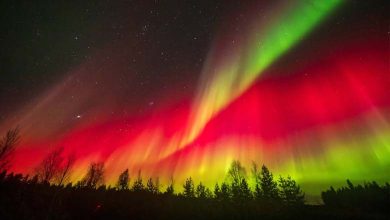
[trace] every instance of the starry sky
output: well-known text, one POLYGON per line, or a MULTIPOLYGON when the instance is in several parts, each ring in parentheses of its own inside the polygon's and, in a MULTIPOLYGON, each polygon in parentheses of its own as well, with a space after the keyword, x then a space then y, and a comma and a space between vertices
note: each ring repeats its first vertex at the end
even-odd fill
MULTIPOLYGON (((30 100, 52 85, 67 76, 71 70, 77 66, 92 60, 99 55, 103 61, 117 66, 118 75, 113 78, 120 78, 122 90, 130 96, 140 97, 140 93, 154 94, 168 89, 169 85, 179 84, 184 93, 190 93, 193 89, 208 49, 218 14, 222 10, 221 2, 175 1, 168 1, 164 2, 154 1, 86 1, 82 3, 69 1, 58 3, 47 2, 35 3, 28 1, 5 4, 2 8, 3 28, 1 41, 3 50, 2 55, 2 68, 5 79, 2 83, 1 103, 8 103, 7 107, 1 109, 1 115, 6 115, 18 108, 20 104, 30 100), (185 78, 189 82, 183 82, 185 78)), ((90 76, 86 79, 80 80, 80 84, 98 81, 98 77, 90 76)), ((137 103, 148 100, 136 100, 132 104, 137 103)), ((133 98, 124 101, 132 103, 133 98)))
POLYGON ((146 177, 159 176, 167 182, 172 176, 180 182, 189 175, 210 185, 223 180, 231 160, 238 159, 248 166, 253 161, 266 164, 278 174, 290 174, 302 184, 305 190, 316 194, 323 187, 343 181, 347 178, 363 181, 362 176, 388 182, 390 167, 389 31, 386 1, 229 1, 145 1, 15 1, 1 3, 0 72, 0 133, 16 125, 21 128, 22 140, 14 156, 13 171, 31 173, 42 158, 55 148, 64 146, 67 154, 77 154, 77 159, 73 176, 74 181, 81 178, 90 162, 105 161, 107 170, 106 181, 112 183, 122 170, 129 168, 135 174, 140 168, 146 177))

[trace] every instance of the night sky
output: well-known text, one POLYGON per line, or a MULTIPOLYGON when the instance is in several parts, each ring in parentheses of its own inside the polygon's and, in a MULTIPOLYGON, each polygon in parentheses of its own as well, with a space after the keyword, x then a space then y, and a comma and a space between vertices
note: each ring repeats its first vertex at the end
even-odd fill
MULTIPOLYGON (((1 42, 3 50, 1 68, 6 81, 2 81, 1 104, 7 103, 6 108, 0 109, 3 117, 14 111, 20 104, 32 99, 55 83, 67 76, 69 71, 82 64, 92 60, 97 56, 109 63, 117 62, 118 74, 111 78, 119 78, 125 93, 133 97, 129 100, 123 100, 132 104, 141 102, 146 100, 131 101, 142 94, 153 96, 172 85, 177 84, 183 84, 181 93, 191 93, 194 87, 212 38, 218 14, 223 10, 220 2, 199 2, 169 1, 165 2, 153 1, 90 1, 77 2, 66 1, 59 3, 46 2, 36 3, 27 1, 20 3, 14 2, 2 6, 2 31, 1 42)), ((89 75, 87 81, 79 81, 87 84, 91 81, 95 81, 99 78, 89 75)), ((103 63, 97 68, 103 68, 103 63)))
POLYGON ((1 3, 0 66, 0 133, 19 125, 23 138, 14 156, 13 171, 30 173, 45 155, 57 147, 64 146, 67 154, 77 154, 77 160, 73 176, 74 180, 81 178, 90 162, 105 161, 108 182, 113 182, 120 172, 129 167, 134 175, 140 168, 146 176, 160 176, 163 182, 174 176, 179 182, 189 175, 212 186, 216 181, 223 181, 226 169, 232 160, 238 159, 248 166, 254 160, 268 165, 277 173, 290 173, 307 191, 315 193, 331 183, 339 183, 347 178, 364 182, 363 176, 389 182, 390 162, 390 123, 389 31, 388 2, 380 1, 276 1, 153 1, 11 1, 1 3))

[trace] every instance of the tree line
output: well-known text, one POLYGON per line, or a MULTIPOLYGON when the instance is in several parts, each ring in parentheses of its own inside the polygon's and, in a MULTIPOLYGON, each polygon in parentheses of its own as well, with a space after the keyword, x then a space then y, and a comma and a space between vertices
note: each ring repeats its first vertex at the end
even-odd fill
MULTIPOLYGON (((64 157, 64 147, 56 148, 45 157, 36 167, 32 176, 12 173, 6 173, 11 161, 10 156, 21 138, 17 128, 7 132, 0 141, 0 195, 6 195, 0 198, 0 217, 15 209, 11 217, 31 212, 37 212, 38 220, 43 217, 50 218, 57 216, 61 213, 72 215, 68 218, 82 218, 96 214, 101 215, 104 209, 108 213, 115 212, 121 216, 125 216, 136 213, 135 216, 144 215, 148 208, 153 207, 157 210, 164 211, 171 210, 172 214, 177 211, 175 207, 181 207, 183 214, 196 212, 192 214, 203 216, 215 215, 220 217, 233 216, 238 213, 252 217, 269 212, 273 213, 287 209, 290 215, 292 211, 297 215, 302 215, 297 210, 307 210, 305 203, 305 194, 295 180, 289 176, 275 178, 271 171, 264 165, 253 163, 249 173, 239 161, 233 161, 227 173, 227 177, 224 182, 218 183, 211 189, 201 182, 196 183, 191 177, 187 178, 182 185, 174 184, 174 178, 165 187, 160 183, 159 178, 150 178, 144 181, 140 170, 134 179, 130 177, 129 169, 125 169, 118 177, 116 184, 113 186, 104 184, 105 171, 103 162, 94 162, 90 164, 83 178, 75 183, 70 182, 70 176, 75 160, 75 155, 64 157), (249 177, 253 178, 255 184, 250 187, 248 181, 249 177), (27 209, 20 213, 20 209, 27 209)), ((338 189, 331 187, 321 194, 324 204, 332 210, 343 209, 356 209, 373 212, 388 213, 387 206, 390 200, 390 187, 388 183, 382 186, 374 182, 369 182, 362 185, 353 185, 351 181, 347 180, 347 187, 342 187, 338 189)), ((311 208, 308 215, 313 214, 311 208)))
MULTIPOLYGON (((228 181, 215 185, 213 191, 200 182, 197 186, 191 177, 187 178, 183 186, 183 191, 177 194, 187 198, 197 198, 223 200, 227 201, 231 200, 244 202, 252 199, 260 201, 277 202, 283 202, 289 205, 302 205, 304 202, 304 194, 298 184, 289 175, 285 178, 280 176, 278 180, 274 179, 273 175, 264 164, 260 170, 256 163, 253 163, 251 171, 253 177, 255 181, 255 191, 251 190, 248 183, 246 170, 239 161, 233 161, 228 172, 228 181)), ((63 146, 55 149, 47 155, 35 169, 33 177, 31 178, 33 182, 41 183, 54 184, 60 186, 69 182, 71 171, 75 161, 75 155, 71 155, 63 158, 64 150, 63 146)), ((130 190, 136 192, 146 191, 155 194, 163 193, 159 179, 155 179, 149 178, 145 185, 140 170, 138 175, 132 185, 130 185, 130 179, 129 170, 125 169, 119 176, 115 187, 119 190, 130 190)), ((91 188, 106 187, 104 184, 104 162, 92 162, 83 178, 74 184, 75 187, 84 187, 91 188)), ((20 138, 18 129, 17 128, 7 132, 0 143, 1 148, 0 155, 4 154, 6 159, 4 164, 9 164, 8 156, 14 149, 20 138)), ((164 193, 174 194, 175 192, 173 181, 165 189, 164 193)))

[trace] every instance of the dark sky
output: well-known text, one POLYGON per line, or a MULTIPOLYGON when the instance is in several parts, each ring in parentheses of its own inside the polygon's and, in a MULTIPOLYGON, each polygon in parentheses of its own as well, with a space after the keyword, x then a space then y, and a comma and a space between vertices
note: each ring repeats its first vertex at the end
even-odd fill
POLYGON ((91 54, 105 52, 108 60, 112 54, 106 51, 107 46, 127 48, 127 52, 116 49, 110 50, 118 56, 125 56, 131 67, 139 73, 137 81, 143 88, 145 84, 152 84, 146 89, 152 89, 162 82, 169 84, 187 79, 183 86, 190 89, 196 85, 196 79, 208 49, 211 40, 218 15, 222 9, 221 1, 195 1, 33 1, 10 1, 1 3, 1 22, 2 28, 0 38, 1 54, 0 61, 1 76, 0 95, 0 115, 7 115, 22 103, 34 97, 55 82, 59 80, 73 67, 89 59, 91 54))

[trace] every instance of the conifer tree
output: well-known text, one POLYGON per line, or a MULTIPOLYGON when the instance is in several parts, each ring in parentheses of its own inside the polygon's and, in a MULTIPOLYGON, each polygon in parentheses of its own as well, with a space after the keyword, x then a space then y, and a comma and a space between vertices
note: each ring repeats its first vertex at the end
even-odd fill
POLYGON ((144 186, 141 174, 141 171, 139 170, 137 178, 134 182, 132 188, 133 191, 135 192, 139 192, 144 190, 144 186))
POLYGON ((252 193, 246 180, 247 179, 243 179, 240 185, 240 193, 239 195, 241 200, 246 201, 248 201, 252 199, 252 193))
POLYGON ((190 198, 194 198, 195 196, 194 183, 191 177, 190 177, 188 178, 187 178, 183 186, 184 189, 183 194, 185 197, 190 198))
POLYGON ((227 201, 229 201, 231 198, 231 189, 229 185, 227 183, 223 182, 221 185, 220 195, 221 195, 222 200, 227 201))
POLYGON ((154 183, 152 178, 149 178, 147 184, 146 188, 148 192, 155 194, 158 194, 159 192, 159 181, 158 177, 154 183))
POLYGON ((264 164, 262 167, 261 173, 261 177, 260 180, 261 180, 260 184, 262 196, 262 200, 263 199, 267 201, 272 201, 279 200, 279 191, 277 187, 277 183, 278 182, 274 181, 272 173, 269 170, 264 164))
POLYGON ((304 203, 304 194, 300 188, 300 186, 289 176, 286 177, 288 178, 284 178, 280 176, 279 180, 279 184, 281 189, 280 193, 281 195, 281 199, 288 205, 303 205, 304 203))
POLYGON ((204 199, 209 198, 211 197, 211 193, 209 189, 208 189, 201 181, 197 187, 196 186, 195 194, 197 198, 199 198, 204 199))
POLYGON ((252 175, 255 181, 254 198, 257 200, 261 200, 262 196, 261 187, 261 173, 259 169, 258 170, 258 166, 254 161, 252 164, 252 175))
POLYGON ((171 179, 171 180, 166 189, 164 193, 166 195, 174 195, 174 181, 172 176, 171 179))
POLYGON ((121 173, 118 179, 117 186, 118 189, 121 190, 127 190, 129 187, 129 180, 130 182, 129 172, 127 168, 126 170, 121 173))
POLYGON ((221 191, 219 186, 217 182, 216 185, 214 187, 214 198, 215 198, 219 201, 221 197, 221 191))

